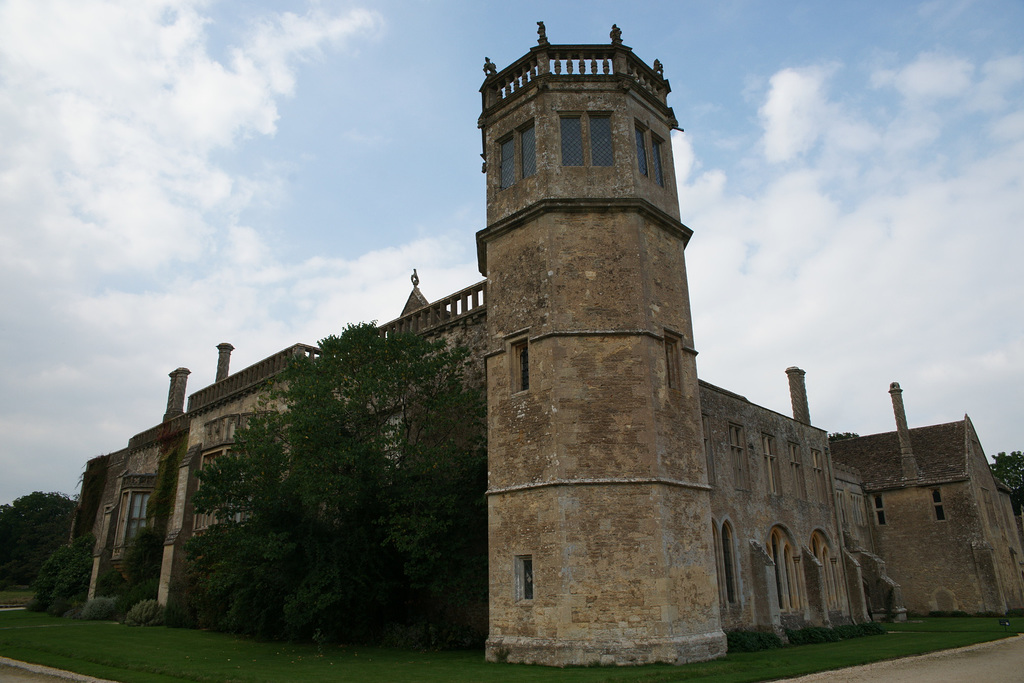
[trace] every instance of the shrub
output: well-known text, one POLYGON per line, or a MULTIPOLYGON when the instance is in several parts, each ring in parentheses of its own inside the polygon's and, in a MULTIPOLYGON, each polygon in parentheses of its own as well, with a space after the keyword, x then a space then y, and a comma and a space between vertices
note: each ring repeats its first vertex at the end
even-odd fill
POLYGON ((33 586, 35 592, 35 599, 39 604, 39 611, 46 610, 55 613, 50 608, 55 601, 64 600, 66 605, 61 614, 70 607, 70 602, 76 598, 83 600, 88 589, 92 568, 92 550, 95 543, 94 537, 90 534, 75 539, 71 545, 61 547, 52 553, 43 564, 33 586))
POLYGON ((783 647, 782 641, 776 633, 759 631, 733 631, 727 633, 727 652, 754 652, 769 649, 775 649, 783 647))
POLYGON ((56 598, 51 601, 49 605, 45 610, 50 616, 60 617, 70 610, 72 606, 68 600, 64 598, 56 598))
POLYGON ((787 637, 791 645, 818 644, 816 643, 836 642, 840 640, 839 636, 833 629, 822 627, 811 626, 795 630, 786 630, 787 637))
POLYGON ((155 600, 150 599, 141 601, 132 607, 128 612, 125 619, 125 624, 129 626, 157 626, 163 624, 164 616, 164 611, 162 606, 155 600))
POLYGON ((927 614, 930 617, 946 618, 949 617, 962 618, 971 616, 967 612, 960 610, 956 610, 952 611, 931 611, 927 614))
POLYGON ((83 620, 112 620, 116 611, 116 599, 112 597, 99 597, 87 602, 80 613, 79 618, 83 620))
POLYGON ((878 635, 883 635, 887 632, 885 627, 880 623, 875 622, 866 622, 859 625, 863 631, 865 636, 878 635))
POLYGON ((1024 617, 1024 609, 1020 608, 1013 608, 1006 611, 1006 617, 1015 617, 1019 618, 1024 617))
POLYGON ((385 627, 381 636, 381 643, 387 647, 425 651, 454 650, 478 648, 482 646, 486 637, 470 627, 445 623, 435 624, 421 621, 410 625, 390 624, 385 627))
POLYGON ((164 611, 164 617, 165 625, 171 628, 196 628, 197 624, 196 617, 189 608, 185 599, 172 594, 168 601, 164 611))
POLYGON ((126 593, 128 585, 121 573, 115 569, 110 569, 99 576, 96 585, 96 595, 107 597, 119 597, 126 593))
POLYGON ((130 587, 124 594, 117 598, 117 611, 121 614, 126 614, 137 604, 145 600, 154 600, 158 597, 159 579, 154 578, 144 581, 137 585, 130 587))

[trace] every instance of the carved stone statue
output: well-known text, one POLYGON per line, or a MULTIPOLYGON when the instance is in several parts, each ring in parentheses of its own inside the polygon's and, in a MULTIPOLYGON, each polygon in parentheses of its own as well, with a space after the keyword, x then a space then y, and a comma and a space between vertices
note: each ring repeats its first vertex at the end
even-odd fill
POLYGON ((610 34, 612 45, 621 45, 622 41, 621 37, 622 33, 615 23, 613 25, 610 34))
POLYGON ((659 77, 664 77, 664 71, 662 63, 656 58, 653 63, 653 68, 656 73, 659 77))
POLYGON ((538 27, 537 31, 538 35, 538 45, 545 45, 549 44, 546 34, 546 29, 543 21, 538 21, 537 23, 538 27))
POLYGON ((411 281, 414 287, 418 287, 418 285, 420 281, 416 270, 415 267, 413 273, 411 277, 411 281))
POLYGON ((497 73, 496 67, 493 62, 490 61, 489 58, 485 57, 485 62, 483 68, 484 73, 485 71, 485 76, 489 78, 497 73))

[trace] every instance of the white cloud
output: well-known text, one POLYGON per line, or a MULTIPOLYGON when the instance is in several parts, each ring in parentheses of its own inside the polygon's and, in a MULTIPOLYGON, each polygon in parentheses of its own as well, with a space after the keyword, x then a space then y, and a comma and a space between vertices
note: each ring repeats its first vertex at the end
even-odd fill
POLYGON ((818 139, 828 118, 829 111, 823 87, 829 71, 819 66, 802 69, 784 69, 771 77, 769 93, 759 112, 764 125, 763 145, 766 157, 771 162, 788 161, 809 150, 818 139))

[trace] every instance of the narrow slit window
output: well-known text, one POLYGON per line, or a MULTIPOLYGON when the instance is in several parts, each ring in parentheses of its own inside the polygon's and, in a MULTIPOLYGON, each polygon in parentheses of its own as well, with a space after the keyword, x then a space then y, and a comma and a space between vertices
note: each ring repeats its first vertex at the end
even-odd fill
POLYGON ((885 525, 886 521, 883 501, 882 496, 876 495, 874 498, 874 504, 877 523, 879 525, 885 525))
POLYGON ((679 339, 666 333, 664 341, 664 345, 666 357, 667 384, 670 389, 681 389, 680 345, 679 339))
POLYGON ((648 163, 644 131, 637 127, 635 131, 638 166, 640 173, 646 177, 648 174, 648 163))
POLYGON ((610 117, 598 117, 590 116, 589 123, 591 158, 591 165, 596 166, 613 166, 613 154, 610 117))
POLYGON ((654 174, 654 178, 658 185, 664 186, 663 170, 662 165, 662 153, 661 155, 662 144, 660 140, 652 138, 652 159, 654 174))
POLYGON ((730 424, 729 429, 730 449, 731 453, 734 477, 734 486, 738 489, 747 489, 746 462, 746 458, 743 429, 740 425, 730 424))
POLYGON ((941 493, 939 489, 932 490, 932 498, 936 521, 943 521, 946 519, 942 502, 941 493))
POLYGON ((707 463, 708 480, 709 484, 715 484, 716 480, 715 464, 711 439, 710 418, 706 415, 702 415, 702 431, 704 450, 707 463))
POLYGON ((525 340, 512 344, 512 359, 513 391, 517 392, 529 390, 529 359, 528 342, 525 340))
POLYGON ((523 178, 530 177, 536 173, 536 158, 535 127, 531 125, 521 131, 520 138, 521 152, 522 174, 523 178))
POLYGON ((561 142, 562 166, 583 166, 583 153, 581 119, 577 117, 561 117, 561 142))
POLYGON ((515 576, 515 592, 517 601, 526 600, 532 600, 534 596, 534 580, 532 560, 532 555, 515 556, 514 578, 515 576))
POLYGON ((777 495, 779 492, 779 476, 777 456, 775 450, 775 439, 770 435, 762 434, 762 443, 765 461, 765 468, 767 488, 768 492, 777 495))
POLYGON ((736 603, 735 586, 735 580, 733 560, 732 537, 731 529, 729 524, 724 524, 722 528, 721 538, 722 548, 723 563, 725 578, 726 597, 729 603, 736 603))
POLYGON ((510 187, 515 181, 514 152, 514 139, 510 137, 500 143, 500 151, 501 155, 500 164, 500 188, 503 189, 510 187))

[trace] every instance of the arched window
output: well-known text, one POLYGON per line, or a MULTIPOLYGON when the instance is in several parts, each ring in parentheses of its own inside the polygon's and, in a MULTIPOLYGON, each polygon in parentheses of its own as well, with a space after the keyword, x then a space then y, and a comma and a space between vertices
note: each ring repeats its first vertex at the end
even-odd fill
POLYGON ((722 556, 724 575, 724 582, 727 602, 731 604, 736 602, 736 592, 735 569, 733 546, 733 535, 729 523, 725 522, 722 527, 721 540, 722 556))
POLYGON ((793 547, 784 531, 780 527, 772 528, 770 536, 769 545, 770 554, 775 564, 776 588, 780 610, 787 611, 800 608, 801 600, 798 562, 795 557, 793 547))
POLYGON ((811 548, 814 555, 822 565, 826 601, 828 609, 837 609, 839 603, 838 574, 836 568, 836 561, 831 555, 827 541, 821 533, 816 531, 811 536, 811 548))

